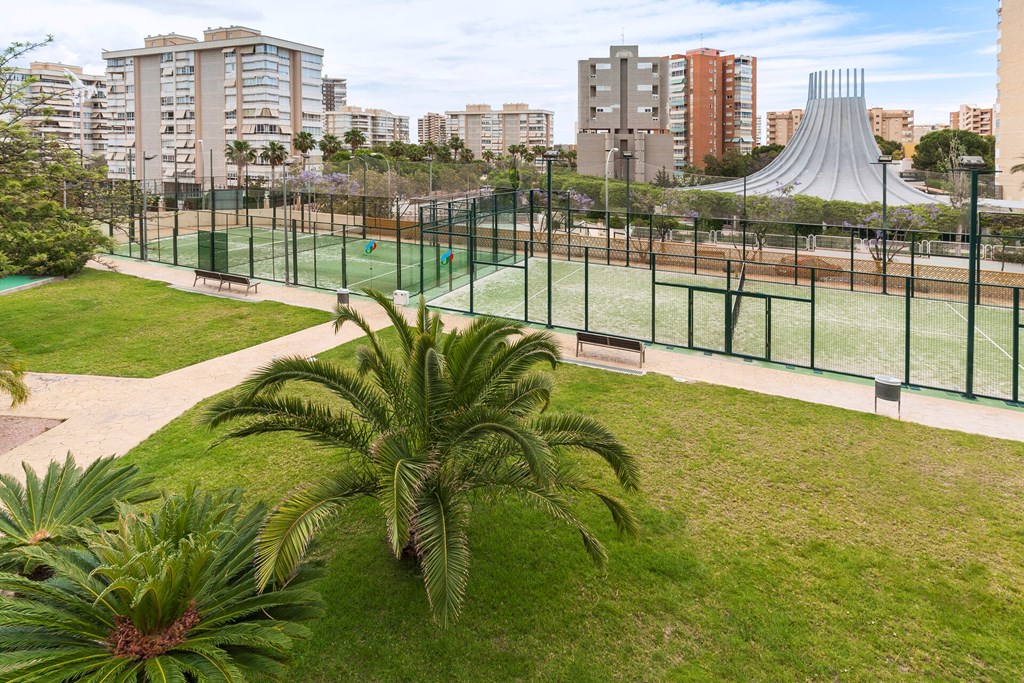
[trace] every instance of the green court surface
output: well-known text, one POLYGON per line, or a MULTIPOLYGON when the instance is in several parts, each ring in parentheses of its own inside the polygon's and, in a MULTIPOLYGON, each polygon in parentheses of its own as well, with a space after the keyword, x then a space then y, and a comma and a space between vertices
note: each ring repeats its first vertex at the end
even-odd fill
POLYGON ((4 291, 25 285, 41 279, 40 277, 19 275, 10 275, 12 276, 0 277, 0 291, 4 291))
MULTIPOLYGON (((891 375, 917 385, 957 391, 965 390, 967 355, 967 304, 917 296, 907 298, 903 291, 888 295, 815 287, 811 306, 812 288, 746 280, 742 295, 724 293, 728 284, 735 290, 739 279, 663 271, 656 271, 653 307, 651 269, 555 260, 551 264, 551 323, 557 327, 583 329, 655 341, 662 344, 744 355, 789 364, 864 376, 891 375), (727 334, 726 322, 737 312, 731 336, 727 334)), ((547 323, 547 260, 533 257, 523 268, 504 267, 474 281, 472 312, 547 323), (523 279, 528 272, 528 291, 523 279)), ((1010 307, 979 305, 976 309, 975 394, 1010 399, 1013 391, 1014 317, 1010 307)), ((469 312, 470 288, 465 285, 432 298, 433 305, 469 312)))

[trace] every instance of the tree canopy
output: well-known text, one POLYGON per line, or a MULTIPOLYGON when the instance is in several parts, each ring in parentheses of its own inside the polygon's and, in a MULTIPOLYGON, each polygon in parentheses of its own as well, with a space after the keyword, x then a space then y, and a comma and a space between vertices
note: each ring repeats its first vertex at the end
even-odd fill
POLYGON ((913 157, 913 167, 920 170, 944 172, 949 170, 949 152, 952 142, 955 138, 962 147, 964 155, 982 156, 989 167, 994 167, 995 140, 992 136, 981 136, 969 131, 945 129, 932 132, 923 136, 917 145, 913 157))

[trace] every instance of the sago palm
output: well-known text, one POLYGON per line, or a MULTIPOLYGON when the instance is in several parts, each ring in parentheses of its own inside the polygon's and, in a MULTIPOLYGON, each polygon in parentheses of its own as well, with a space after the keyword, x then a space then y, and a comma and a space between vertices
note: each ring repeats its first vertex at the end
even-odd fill
POLYGON ((24 380, 24 374, 26 370, 26 364, 24 359, 8 342, 0 341, 0 394, 5 394, 10 397, 11 405, 13 407, 25 402, 29 396, 29 391, 24 380))
POLYGON ((167 497, 156 511, 146 514, 129 505, 121 505, 115 531, 85 530, 82 545, 22 548, 28 560, 53 566, 57 574, 50 581, 34 582, 13 573, 0 573, 0 680, 10 683, 41 681, 60 683, 87 681, 213 683, 278 680, 294 639, 308 634, 299 621, 315 616, 320 605, 318 596, 305 587, 311 575, 301 571, 285 589, 259 591, 254 574, 254 548, 266 509, 257 508, 243 515, 238 491, 211 498, 191 491, 182 496, 167 497))
POLYGON ((140 476, 137 466, 120 462, 111 457, 98 460, 85 467, 78 466, 69 453, 64 463, 52 461, 41 479, 28 464, 22 464, 25 475, 24 484, 10 475, 0 474, 0 569, 17 571, 34 578, 46 578, 51 570, 48 566, 34 564, 17 552, 19 548, 64 543, 76 537, 80 526, 87 522, 104 523, 117 519, 117 501, 137 503, 155 499, 157 494, 147 489, 154 479, 140 476))
POLYGON ((239 391, 212 404, 205 418, 211 426, 234 423, 222 440, 288 430, 337 451, 341 471, 297 490, 275 507, 260 537, 257 574, 261 585, 288 581, 321 524, 346 504, 363 496, 377 499, 384 519, 387 541, 395 558, 414 558, 422 569, 427 595, 436 619, 444 626, 457 619, 463 602, 469 568, 468 523, 472 500, 484 495, 490 500, 511 497, 527 502, 580 532, 586 552, 600 565, 606 560, 605 548, 570 507, 575 494, 593 494, 606 506, 620 531, 635 537, 638 525, 624 502, 593 484, 572 456, 589 451, 611 467, 624 489, 636 489, 639 475, 633 458, 611 432, 593 419, 574 413, 546 414, 554 376, 537 368, 540 363, 555 367, 560 357, 557 342, 546 332, 526 332, 522 322, 479 317, 461 331, 444 332, 440 314, 429 313, 422 298, 415 324, 411 325, 382 292, 367 291, 387 313, 399 337, 397 348, 388 348, 354 307, 338 306, 334 328, 352 322, 364 332, 369 344, 359 349, 355 370, 331 362, 298 358, 278 359, 244 382, 239 391), (297 398, 281 391, 292 382, 307 382, 332 392, 344 406, 297 398))

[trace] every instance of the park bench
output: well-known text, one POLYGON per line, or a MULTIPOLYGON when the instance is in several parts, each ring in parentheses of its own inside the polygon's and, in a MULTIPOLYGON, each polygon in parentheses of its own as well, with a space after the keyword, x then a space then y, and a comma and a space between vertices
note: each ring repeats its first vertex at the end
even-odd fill
POLYGON ((636 352, 640 354, 640 366, 641 368, 645 358, 645 347, 642 341, 586 332, 577 332, 576 337, 577 344, 576 355, 578 357, 584 344, 588 344, 603 347, 636 352))
POLYGON ((194 269, 195 277, 193 287, 201 278, 206 283, 207 280, 215 280, 219 282, 218 291, 221 291, 224 285, 227 284, 230 291, 232 283, 246 286, 246 295, 250 289, 254 289, 258 294, 258 288, 259 282, 253 282, 249 277, 232 274, 199 269, 194 269))

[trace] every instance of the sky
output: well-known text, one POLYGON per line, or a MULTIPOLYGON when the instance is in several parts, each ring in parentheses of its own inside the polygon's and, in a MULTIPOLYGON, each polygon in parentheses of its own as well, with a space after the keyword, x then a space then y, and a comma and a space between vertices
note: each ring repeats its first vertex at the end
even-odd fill
POLYGON ((514 2, 391 0, 356 2, 237 0, 0 0, 0 46, 54 35, 54 42, 31 54, 33 59, 83 65, 90 74, 105 70, 101 51, 142 47, 144 36, 172 32, 201 38, 204 28, 231 25, 254 27, 267 35, 324 48, 324 75, 348 78, 349 105, 383 108, 409 117, 414 141, 417 118, 427 112, 464 109, 465 104, 519 102, 555 111, 555 143, 575 142, 577 60, 607 56, 610 44, 636 44, 643 56, 679 53, 702 46, 758 57, 758 113, 804 107, 808 73, 821 69, 866 68, 867 106, 915 110, 916 123, 948 123, 948 114, 964 102, 990 108, 996 99, 996 0, 518 0, 514 2))

